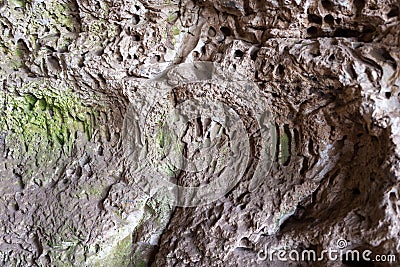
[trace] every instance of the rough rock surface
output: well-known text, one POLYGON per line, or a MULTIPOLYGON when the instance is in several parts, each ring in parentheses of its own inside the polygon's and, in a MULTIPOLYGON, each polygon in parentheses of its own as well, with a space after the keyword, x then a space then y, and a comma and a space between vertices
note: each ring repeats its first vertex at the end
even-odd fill
MULTIPOLYGON (((166 1, 156 0, 124 1, 90 0, 0 0, 0 108, 0 266, 278 266, 290 263, 259 261, 258 252, 266 247, 273 248, 322 250, 336 245, 336 240, 345 239, 353 248, 368 248, 376 254, 394 254, 400 262, 400 68, 399 2, 390 0, 316 1, 303 0, 287 1, 232 0, 166 1), (166 202, 161 191, 146 194, 132 176, 132 160, 126 157, 130 147, 126 136, 143 129, 126 129, 126 117, 133 112, 140 113, 140 86, 168 66, 195 61, 213 61, 253 81, 266 98, 278 136, 277 150, 271 170, 257 188, 249 190, 252 174, 257 164, 255 151, 247 172, 233 189, 217 201, 197 207, 175 207, 166 202)), ((186 185, 204 182, 206 177, 174 170, 175 182, 186 185)), ((291 266, 346 266, 341 261, 293 262, 291 266)), ((238 112, 241 118, 251 130, 251 113, 238 112)), ((186 151, 194 134, 189 133, 184 141, 186 151)))

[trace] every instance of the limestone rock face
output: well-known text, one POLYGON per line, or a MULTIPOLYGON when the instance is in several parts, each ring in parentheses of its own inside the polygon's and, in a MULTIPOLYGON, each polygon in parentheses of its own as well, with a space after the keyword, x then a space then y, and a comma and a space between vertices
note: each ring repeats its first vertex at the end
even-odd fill
POLYGON ((400 24, 398 1, 353 0, 291 1, 125 0, 121 1, 93 0, 0 0, 0 238, 0 266, 350 266, 347 260, 295 261, 268 260, 259 256, 268 249, 292 251, 340 249, 342 254, 348 249, 373 251, 371 255, 393 255, 398 262, 365 262, 358 266, 397 266, 400 258, 400 24))

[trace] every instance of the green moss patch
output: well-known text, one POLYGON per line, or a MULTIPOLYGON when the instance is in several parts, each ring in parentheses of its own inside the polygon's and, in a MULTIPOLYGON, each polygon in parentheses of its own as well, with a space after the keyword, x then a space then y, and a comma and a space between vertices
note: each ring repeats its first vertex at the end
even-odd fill
POLYGON ((8 88, 9 93, 4 91, 0 92, 1 105, 0 118, 0 132, 6 133, 6 147, 10 148, 13 159, 20 159, 25 164, 25 173, 28 177, 23 178, 29 180, 31 170, 36 168, 45 166, 49 167, 61 157, 70 155, 75 141, 79 133, 89 139, 93 133, 94 121, 93 123, 94 112, 91 108, 83 105, 78 98, 66 84, 53 84, 50 82, 39 81, 26 83, 19 88, 15 87, 8 88))

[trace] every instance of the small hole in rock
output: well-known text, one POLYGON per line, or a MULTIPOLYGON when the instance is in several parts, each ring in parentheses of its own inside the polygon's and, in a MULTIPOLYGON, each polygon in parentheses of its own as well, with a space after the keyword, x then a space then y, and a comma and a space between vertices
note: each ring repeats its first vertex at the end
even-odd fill
POLYGON ((370 33, 374 33, 376 30, 377 29, 373 26, 371 25, 367 25, 363 27, 362 33, 366 34, 370 33))
POLYGON ((308 159, 306 158, 304 158, 303 165, 300 171, 300 175, 302 175, 302 176, 307 172, 308 168, 308 159))
POLYGON ((144 53, 144 48, 141 46, 140 46, 137 48, 137 52, 141 54, 144 53))
POLYGON ((352 191, 353 195, 360 195, 361 193, 360 189, 358 188, 353 188, 352 191))
POLYGON ((52 52, 57 52, 53 47, 45 45, 44 47, 52 52))
POLYGON ((99 156, 103 156, 104 154, 104 149, 101 145, 98 150, 98 154, 99 156))
POLYGON ((223 26, 225 27, 221 27, 220 29, 222 33, 226 36, 228 36, 232 35, 232 32, 230 28, 223 26))
POLYGON ((328 60, 330 61, 334 61, 335 59, 335 55, 333 54, 329 56, 328 60))
POLYGON ((324 9, 329 10, 333 10, 334 5, 328 0, 322 0, 321 3, 324 9))
POLYGON ((82 175, 82 167, 78 166, 76 167, 78 168, 76 168, 74 173, 76 177, 81 177, 82 175))
POLYGON ((106 80, 103 75, 104 74, 98 73, 97 75, 100 81, 101 79, 102 82, 106 82, 106 80))
POLYGON ((244 55, 243 51, 239 50, 236 50, 234 54, 234 57, 237 58, 242 58, 244 55))
POLYGON ((254 62, 257 58, 258 53, 259 51, 259 49, 260 48, 257 47, 253 48, 250 52, 250 57, 254 62))
POLYGON ((366 2, 365 4, 365 0, 354 0, 353 3, 354 6, 356 10, 356 14, 359 15, 361 14, 363 9, 364 9, 366 2))
POLYGON ((385 92, 385 97, 388 99, 390 99, 391 95, 392 95, 391 92, 385 92))
POLYGON ((152 61, 152 63, 160 62, 161 58, 161 56, 159 55, 155 55, 151 61, 152 61))
POLYGON ((160 46, 158 49, 159 52, 165 53, 167 49, 163 46, 160 46))
POLYGON ((284 74, 285 67, 283 65, 279 64, 277 68, 277 71, 278 75, 283 76, 284 74))
POLYGON ((132 23, 133 25, 137 25, 140 21, 140 16, 136 14, 135 13, 132 17, 132 23))
POLYGON ((388 13, 387 16, 390 18, 399 16, 399 7, 395 6, 397 7, 393 7, 388 13))
POLYGON ((324 17, 324 21, 329 24, 334 24, 334 17, 330 14, 329 14, 324 17))
POLYGON ((308 21, 313 23, 322 24, 322 18, 319 16, 315 14, 308 14, 308 21))
POLYGON ((311 35, 314 35, 318 33, 318 28, 314 26, 312 26, 307 29, 307 33, 311 35))
POLYGON ((216 35, 216 31, 215 28, 211 27, 210 27, 208 31, 208 36, 213 37, 217 36, 216 35))
POLYGON ((349 38, 352 37, 356 37, 360 35, 360 32, 357 31, 352 29, 338 28, 340 29, 336 29, 333 35, 335 36, 333 37, 345 37, 349 38))
POLYGON ((197 51, 194 51, 192 54, 192 55, 194 58, 198 58, 200 55, 201 54, 197 51))
POLYGON ((396 193, 394 192, 390 192, 389 197, 390 200, 394 202, 395 201, 397 200, 396 193))
POLYGON ((141 36, 137 34, 133 35, 133 40, 136 41, 140 41, 141 40, 141 36))

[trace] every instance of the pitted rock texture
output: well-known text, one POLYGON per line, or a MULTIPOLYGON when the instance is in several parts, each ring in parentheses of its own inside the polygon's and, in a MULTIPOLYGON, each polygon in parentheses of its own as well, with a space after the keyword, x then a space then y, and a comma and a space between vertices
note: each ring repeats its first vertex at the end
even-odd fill
MULTIPOLYGON (((0 243, 0 266, 347 266, 340 261, 282 263, 258 260, 257 253, 266 247, 274 249, 314 249, 318 251, 336 246, 337 239, 345 239, 354 248, 368 248, 376 254, 394 254, 400 262, 400 170, 399 81, 400 44, 399 3, 395 1, 356 0, 352 1, 262 1, 256 0, 238 1, 163 1, 159 0, 123 1, 53 1, 0 0, 0 185, 1 234, 0 243), (124 126, 128 106, 140 113, 140 101, 135 94, 142 84, 170 66, 194 61, 213 61, 253 81, 267 98, 277 133, 276 153, 271 171, 257 188, 250 190, 251 177, 258 162, 253 162, 239 183, 223 197, 212 204, 191 208, 174 207, 165 202, 161 191, 148 196, 135 182, 131 172, 132 162, 126 157, 129 146, 126 137, 131 131, 124 126)), ((205 178, 179 171, 174 178, 184 186, 205 178)), ((387 266, 391 264, 375 262, 373 266, 387 266)))

